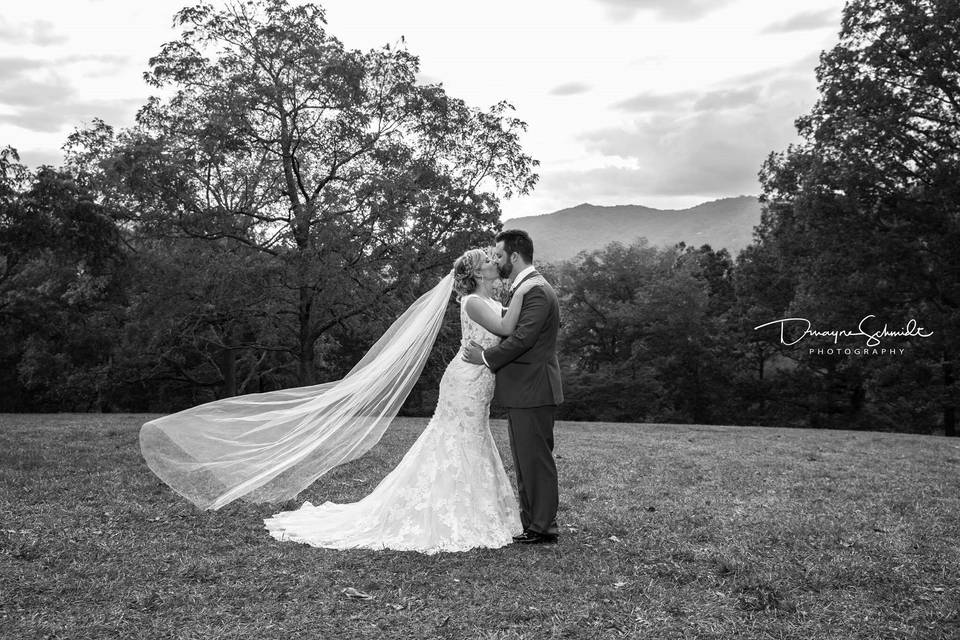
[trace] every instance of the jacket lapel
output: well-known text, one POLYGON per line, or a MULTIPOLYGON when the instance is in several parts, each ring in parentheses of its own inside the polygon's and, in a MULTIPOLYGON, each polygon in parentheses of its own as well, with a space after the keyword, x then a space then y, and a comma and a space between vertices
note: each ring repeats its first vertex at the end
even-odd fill
POLYGON ((511 298, 514 291, 522 285, 522 283, 526 281, 531 278, 539 276, 539 274, 535 269, 530 272, 519 282, 515 286, 511 288, 511 298))
POLYGON ((504 306, 509 306, 510 303, 513 297, 514 292, 520 287, 522 283, 531 278, 539 275, 535 269, 528 273, 520 282, 516 283, 516 286, 511 287, 507 296, 504 306))

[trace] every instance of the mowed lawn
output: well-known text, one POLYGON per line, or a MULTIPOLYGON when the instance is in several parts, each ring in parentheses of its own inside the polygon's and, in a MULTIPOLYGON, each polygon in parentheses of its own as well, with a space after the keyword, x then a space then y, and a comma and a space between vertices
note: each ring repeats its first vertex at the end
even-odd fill
MULTIPOLYGON (((272 539, 261 524, 264 516, 310 501, 353 501, 365 495, 394 466, 426 424, 422 419, 399 419, 376 448, 360 460, 333 471, 294 500, 281 505, 234 503, 217 512, 200 512, 152 476, 139 455, 138 429, 150 415, 6 415, 0 415, 0 637, 5 638, 564 638, 960 638, 960 439, 864 432, 656 424, 558 423, 556 439, 561 489, 560 543, 428 556, 410 552, 326 550, 272 539), (370 598, 349 597, 350 587, 370 598)), ((513 473, 503 420, 492 425, 509 473, 513 473)))

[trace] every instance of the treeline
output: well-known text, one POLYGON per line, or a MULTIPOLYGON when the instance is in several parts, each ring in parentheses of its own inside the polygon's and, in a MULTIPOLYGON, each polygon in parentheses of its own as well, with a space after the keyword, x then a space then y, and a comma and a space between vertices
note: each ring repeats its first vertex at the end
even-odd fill
MULTIPOLYGON (((400 312, 441 277, 464 248, 489 244, 500 225, 499 199, 534 187, 536 163, 518 145, 524 126, 504 103, 480 112, 434 86, 415 83, 417 60, 403 50, 347 51, 325 31, 321 9, 269 0, 241 13, 198 6, 178 13, 185 34, 152 59, 149 80, 172 96, 144 104, 133 127, 118 132, 101 121, 69 138, 64 167, 27 171, 12 148, 0 153, 0 411, 172 411, 224 396, 311 384, 343 376, 400 312)), ((803 143, 770 155, 760 170, 763 216, 752 245, 735 256, 703 246, 613 245, 543 269, 559 291, 562 308, 561 358, 567 399, 560 412, 563 419, 740 424, 890 430, 955 435, 960 278, 960 8, 949 2, 848 2, 839 41, 817 68, 821 99, 797 124, 803 143), (754 327, 783 318, 808 318, 814 330, 854 330, 867 314, 869 330, 902 330, 912 320, 932 335, 883 338, 879 346, 897 354, 826 354, 809 348, 866 348, 866 337, 807 337, 792 345, 782 344, 778 329, 754 327)), ((453 303, 432 356, 404 411, 425 416, 433 410, 440 374, 459 347, 458 317, 453 303)))
POLYGON ((949 329, 924 320, 926 337, 885 337, 877 347, 867 347, 867 336, 847 337, 802 337, 802 327, 788 325, 783 345, 779 325, 757 330, 760 325, 784 318, 809 318, 814 329, 856 330, 867 311, 877 317, 866 323, 869 334, 885 326, 898 331, 906 324, 904 308, 891 302, 864 308, 871 300, 851 286, 845 293, 852 297, 846 313, 808 313, 797 289, 785 289, 785 275, 774 261, 758 263, 762 248, 753 245, 733 260, 726 250, 714 251, 709 246, 657 248, 641 241, 628 246, 617 243, 546 270, 557 284, 562 298, 561 361, 567 397, 560 415, 571 420, 756 425, 955 434, 956 382, 949 377, 951 363, 944 356, 958 344, 949 329))
POLYGON ((404 49, 389 46, 365 52, 349 50, 326 30, 323 10, 315 5, 266 0, 215 9, 208 5, 184 8, 174 18, 183 33, 150 60, 146 80, 169 97, 150 99, 138 112, 134 126, 119 131, 99 120, 67 139, 64 167, 27 172, 12 148, 0 155, 0 319, 2 323, 0 406, 7 410, 167 411, 224 396, 312 384, 345 374, 397 314, 449 270, 455 257, 467 248, 489 242, 500 217, 500 198, 529 192, 536 180, 535 161, 521 150, 519 137, 526 127, 506 102, 481 111, 446 93, 442 86, 417 84, 418 60, 404 49))
MULTIPOLYGON (((852 0, 845 6, 838 45, 822 55, 817 70, 820 97, 811 112, 796 121, 803 143, 770 155, 760 170, 763 213, 752 244, 734 259, 705 247, 657 251, 636 247, 612 247, 558 268, 557 277, 565 298, 564 359, 572 389, 569 416, 653 421, 658 420, 890 430, 956 435, 957 375, 960 320, 960 57, 960 5, 946 0, 852 0), (827 347, 867 347, 866 337, 807 337, 793 346, 782 345, 776 329, 754 330, 758 325, 784 318, 808 318, 816 331, 854 331, 868 314, 867 331, 903 331, 913 320, 927 336, 883 338, 879 347, 904 350, 896 355, 830 355, 827 347)), ((786 342, 799 338, 794 324, 786 342)))

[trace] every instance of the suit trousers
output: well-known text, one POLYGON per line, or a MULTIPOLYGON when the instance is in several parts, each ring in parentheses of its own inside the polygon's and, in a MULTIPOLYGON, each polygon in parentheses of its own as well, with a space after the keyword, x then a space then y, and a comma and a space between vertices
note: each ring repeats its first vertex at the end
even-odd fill
POLYGON ((555 535, 559 533, 556 518, 559 499, 557 467, 553 456, 555 404, 531 408, 508 408, 508 432, 515 468, 518 488, 521 520, 524 529, 539 533, 555 535))

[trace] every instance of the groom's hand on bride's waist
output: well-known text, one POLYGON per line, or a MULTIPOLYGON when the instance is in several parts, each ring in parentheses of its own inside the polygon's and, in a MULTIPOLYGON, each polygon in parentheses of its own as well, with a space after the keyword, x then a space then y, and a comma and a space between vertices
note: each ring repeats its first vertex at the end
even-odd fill
POLYGON ((483 358, 483 350, 481 346, 472 340, 469 345, 464 348, 464 352, 463 359, 472 364, 486 366, 486 363, 483 358))

